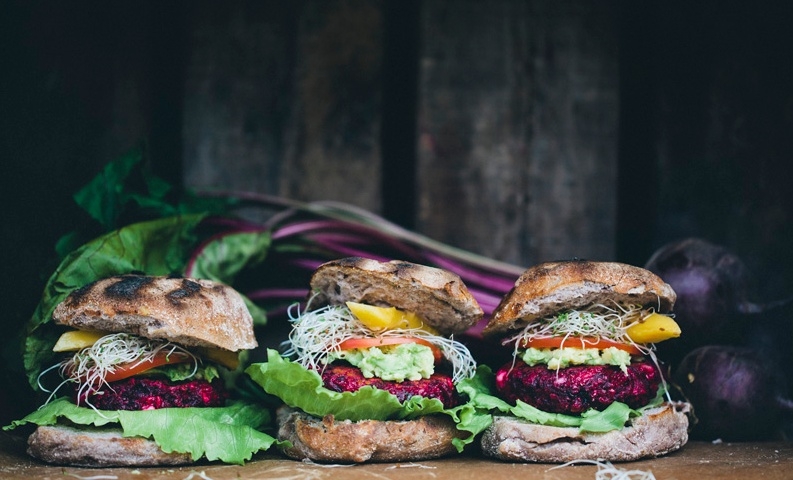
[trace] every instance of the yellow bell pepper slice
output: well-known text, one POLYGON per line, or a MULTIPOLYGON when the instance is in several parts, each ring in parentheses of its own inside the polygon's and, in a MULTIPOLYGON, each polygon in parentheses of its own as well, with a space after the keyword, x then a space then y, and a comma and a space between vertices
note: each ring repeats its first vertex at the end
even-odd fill
POLYGON ((669 316, 657 313, 652 313, 627 328, 626 333, 633 341, 640 344, 645 343, 655 343, 673 338, 678 338, 681 334, 681 330, 678 324, 669 316))
POLYGON ((70 330, 63 333, 56 342, 53 348, 53 352, 58 352, 77 351, 91 346, 102 337, 108 334, 108 332, 93 331, 85 330, 70 330))
POLYGON ((355 316, 366 326, 371 330, 376 332, 394 329, 408 329, 419 328, 434 334, 438 334, 436 330, 429 326, 419 317, 413 313, 400 310, 394 307, 381 307, 354 302, 346 302, 347 306, 355 316))

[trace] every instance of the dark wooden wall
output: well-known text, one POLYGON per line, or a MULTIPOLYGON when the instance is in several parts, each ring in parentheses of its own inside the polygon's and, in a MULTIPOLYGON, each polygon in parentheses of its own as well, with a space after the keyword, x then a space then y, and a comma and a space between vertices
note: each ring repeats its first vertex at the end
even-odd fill
POLYGON ((291 8, 203 5, 190 10, 184 105, 184 180, 197 189, 248 189, 302 199, 346 201, 385 214, 401 215, 400 221, 436 239, 519 265, 563 257, 615 258, 619 91, 617 11, 613 5, 571 1, 520 2, 432 1, 394 5, 369 1, 310 2, 291 8), (411 103, 410 111, 395 112, 403 103, 411 103))
POLYGON ((69 197, 108 161, 144 140, 159 175, 194 189, 251 190, 303 200, 338 200, 361 206, 436 239, 520 266, 557 258, 584 257, 643 264, 662 243, 695 235, 736 250, 755 272, 761 296, 776 298, 793 292, 791 153, 793 147, 793 45, 789 31, 793 8, 785 2, 655 2, 564 0, 323 0, 214 2, 82 1, 71 2, 11 0, 0 17, 0 151, 3 155, 2 222, 5 321, 16 327, 28 319, 52 266, 52 245, 78 218, 69 197))
POLYGON ((509 262, 526 265, 543 260, 577 257, 610 259, 615 257, 619 85, 617 11, 611 2, 563 1, 522 2, 430 1, 422 3, 419 90, 417 187, 418 191, 417 227, 431 236, 509 262))

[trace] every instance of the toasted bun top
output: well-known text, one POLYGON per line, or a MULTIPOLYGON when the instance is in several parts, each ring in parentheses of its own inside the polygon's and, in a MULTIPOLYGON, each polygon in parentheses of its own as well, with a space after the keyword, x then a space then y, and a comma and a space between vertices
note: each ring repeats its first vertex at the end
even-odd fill
POLYGON ((135 275, 124 275, 102 279, 74 291, 54 310, 53 317, 55 323, 85 330, 96 330, 117 333, 130 333, 153 339, 164 339, 187 346, 216 347, 232 351, 254 348, 258 345, 254 335, 252 318, 240 294, 228 286, 207 280, 182 278, 135 275))
POLYGON ((483 311, 458 275, 442 269, 396 260, 384 262, 357 257, 349 257, 324 263, 314 273, 310 281, 311 289, 317 295, 312 301, 312 307, 328 305, 341 305, 348 301, 378 306, 394 307, 417 314, 429 325, 444 334, 460 333, 474 325, 483 315, 483 311))
POLYGON ((503 298, 483 331, 483 335, 494 335, 517 329, 521 329, 530 323, 560 311, 576 309, 597 303, 615 302, 619 304, 632 304, 655 307, 658 312, 667 312, 673 307, 676 297, 674 290, 659 277, 646 269, 616 262, 600 262, 580 260, 543 263, 529 268, 519 277, 511 291, 503 298))

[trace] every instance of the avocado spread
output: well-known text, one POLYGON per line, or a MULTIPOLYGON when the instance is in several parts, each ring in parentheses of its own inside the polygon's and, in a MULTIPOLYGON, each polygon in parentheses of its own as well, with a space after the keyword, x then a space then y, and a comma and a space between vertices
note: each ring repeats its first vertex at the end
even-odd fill
POLYGON ((359 368, 367 379, 375 377, 391 381, 417 380, 430 377, 434 371, 434 356, 429 347, 413 343, 406 343, 393 346, 375 347, 363 349, 354 349, 335 352, 329 355, 327 361, 329 363, 337 359, 344 360, 359 368))
POLYGON ((631 361, 631 355, 627 352, 614 347, 610 347, 603 350, 596 349, 564 348, 555 349, 545 348, 541 349, 533 348, 528 348, 523 352, 521 357, 524 362, 531 366, 539 364, 546 364, 549 369, 556 369, 563 368, 573 365, 608 365, 619 366, 624 372, 631 361))

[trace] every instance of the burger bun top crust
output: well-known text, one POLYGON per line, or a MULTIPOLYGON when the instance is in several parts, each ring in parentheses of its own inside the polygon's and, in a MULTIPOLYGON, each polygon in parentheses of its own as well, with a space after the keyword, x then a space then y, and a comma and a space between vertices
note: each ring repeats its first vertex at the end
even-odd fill
POLYGON ((653 307, 660 313, 671 311, 676 299, 675 291, 659 277, 646 269, 616 262, 601 262, 581 260, 542 263, 529 268, 519 277, 514 286, 498 305, 482 334, 486 336, 492 336, 523 328, 530 323, 552 315, 560 311, 578 309, 597 303, 608 304, 633 304, 653 307))
POLYGON ((253 328, 253 320, 240 294, 228 286, 207 280, 176 277, 165 277, 138 275, 123 275, 102 279, 75 290, 54 310, 53 317, 55 323, 83 330, 95 330, 116 333, 129 333, 152 339, 168 340, 185 346, 212 347, 233 351, 255 348, 257 344, 253 328))
POLYGON ((417 314, 429 325, 445 335, 463 332, 475 324, 483 315, 483 311, 458 275, 442 269, 396 260, 384 262, 358 257, 349 257, 328 262, 317 268, 310 281, 313 297, 310 305, 312 309, 327 305, 342 305, 348 301, 383 307, 393 307, 417 314))

